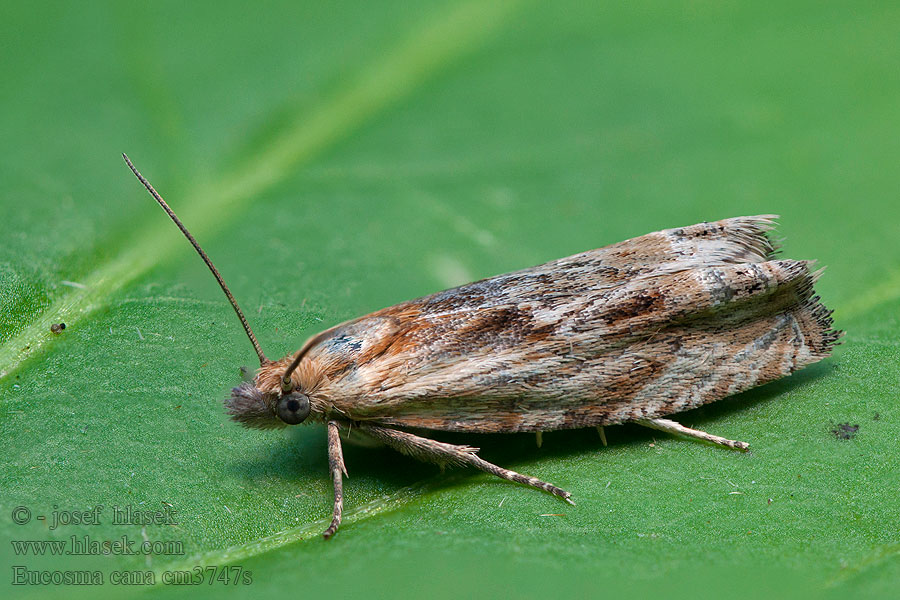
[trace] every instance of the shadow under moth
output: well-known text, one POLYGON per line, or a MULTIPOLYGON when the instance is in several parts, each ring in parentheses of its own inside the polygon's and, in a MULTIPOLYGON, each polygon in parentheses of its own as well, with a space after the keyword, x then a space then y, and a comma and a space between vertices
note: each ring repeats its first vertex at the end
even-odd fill
POLYGON ((549 483, 491 464, 478 456, 478 448, 435 441, 420 435, 424 430, 487 433, 536 432, 565 429, 597 427, 605 444, 603 426, 630 422, 744 451, 749 445, 691 429, 664 418, 775 380, 828 356, 842 333, 833 329, 830 313, 814 294, 813 285, 821 271, 811 271, 811 262, 774 258, 776 248, 767 235, 775 215, 739 217, 656 232, 601 248, 415 299, 339 324, 312 337, 296 352, 275 361, 267 359, 242 312, 208 256, 161 197, 125 156, 128 166, 186 236, 209 267, 231 303, 259 357, 260 368, 253 380, 235 387, 224 405, 234 420, 251 428, 276 428, 312 420, 326 424, 329 465, 334 485, 333 518, 323 537, 332 537, 342 521, 344 464, 339 431, 352 429, 412 457, 443 466, 468 465, 503 478, 543 490, 572 503, 569 492, 549 483))

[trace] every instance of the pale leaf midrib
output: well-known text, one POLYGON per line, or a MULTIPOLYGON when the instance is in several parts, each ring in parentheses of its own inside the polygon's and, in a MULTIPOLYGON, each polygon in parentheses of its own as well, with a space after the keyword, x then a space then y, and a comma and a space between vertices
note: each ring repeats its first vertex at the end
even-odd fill
MULTIPOLYGON (((315 543, 330 543, 322 539, 322 534, 331 521, 331 514, 322 519, 297 526, 265 537, 252 540, 226 548, 214 550, 191 557, 176 564, 165 564, 157 567, 158 573, 184 568, 189 569, 197 566, 234 564, 296 542, 309 540, 315 543)), ((458 472, 453 474, 443 473, 400 489, 390 494, 370 501, 343 513, 342 529, 337 535, 352 535, 352 528, 347 527, 360 520, 394 511, 410 504, 431 492, 449 487, 458 480, 466 476, 467 472, 458 472)), ((158 582, 162 579, 157 577, 158 582)))
MULTIPOLYGON (((287 178, 302 164, 345 138, 376 115, 399 103, 446 66, 471 51, 488 38, 508 18, 517 1, 495 3, 465 2, 437 12, 386 52, 361 67, 348 84, 316 105, 297 114, 293 123, 258 152, 248 157, 231 172, 179 199, 182 220, 188 223, 198 238, 206 238, 232 220, 248 205, 252 198, 287 178)), ((165 261, 175 252, 186 249, 184 241, 171 234, 171 224, 161 218, 143 228, 111 261, 99 266, 81 280, 85 287, 72 289, 58 299, 17 335, 0 345, 0 378, 6 377, 47 346, 55 338, 49 327, 55 322, 77 323, 107 304, 109 298, 153 267, 165 261)), ((141 156, 131 155, 140 169, 141 156)), ((153 181, 152 173, 144 173, 153 181)))

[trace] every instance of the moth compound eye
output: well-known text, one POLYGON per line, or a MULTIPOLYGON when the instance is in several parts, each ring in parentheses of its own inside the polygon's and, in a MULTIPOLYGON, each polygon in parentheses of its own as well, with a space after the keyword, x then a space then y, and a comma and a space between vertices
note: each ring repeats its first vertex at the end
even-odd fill
POLYGON ((309 399, 306 395, 296 392, 284 396, 279 399, 277 406, 277 416, 285 423, 293 425, 301 423, 306 419, 310 412, 310 404, 309 399))

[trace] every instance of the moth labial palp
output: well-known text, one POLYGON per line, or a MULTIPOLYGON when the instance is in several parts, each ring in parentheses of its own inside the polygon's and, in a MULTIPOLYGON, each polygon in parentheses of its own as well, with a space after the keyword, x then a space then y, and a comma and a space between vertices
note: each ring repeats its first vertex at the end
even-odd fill
POLYGON ((318 421, 327 428, 329 466, 335 490, 332 521, 324 537, 335 534, 342 520, 344 463, 339 431, 352 428, 402 453, 441 466, 471 466, 504 479, 534 487, 571 502, 571 494, 556 485, 485 462, 475 447, 444 443, 424 437, 420 432, 502 433, 531 432, 541 446, 543 432, 595 426, 605 447, 605 426, 629 422, 743 451, 748 445, 683 426, 668 417, 788 375, 829 355, 842 333, 833 329, 830 314, 812 290, 821 271, 811 271, 811 261, 777 259, 768 232, 774 225, 774 215, 738 217, 657 232, 405 302, 338 324, 309 338, 297 351, 275 361, 267 358, 221 275, 169 206, 125 156, 128 166, 195 248, 217 280, 249 337, 261 365, 252 380, 240 383, 225 402, 227 413, 243 426, 265 429, 318 421))

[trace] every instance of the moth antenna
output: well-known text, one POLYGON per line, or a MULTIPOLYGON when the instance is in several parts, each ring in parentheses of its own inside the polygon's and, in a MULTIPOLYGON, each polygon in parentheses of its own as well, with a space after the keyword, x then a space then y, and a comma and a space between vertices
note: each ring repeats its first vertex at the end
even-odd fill
POLYGON ((222 277, 207 255, 193 236, 184 225, 169 206, 150 184, 135 167, 128 157, 123 153, 123 158, 130 169, 186 237, 211 271, 230 302, 255 350, 262 366, 270 362, 264 354, 248 322, 222 277))
POLYGON ((299 365, 303 358, 310 349, 318 343, 332 335, 332 329, 328 329, 320 333, 308 341, 300 350, 287 368, 282 376, 281 383, 282 392, 286 394, 293 390, 293 384, 291 376, 293 372, 299 365))

